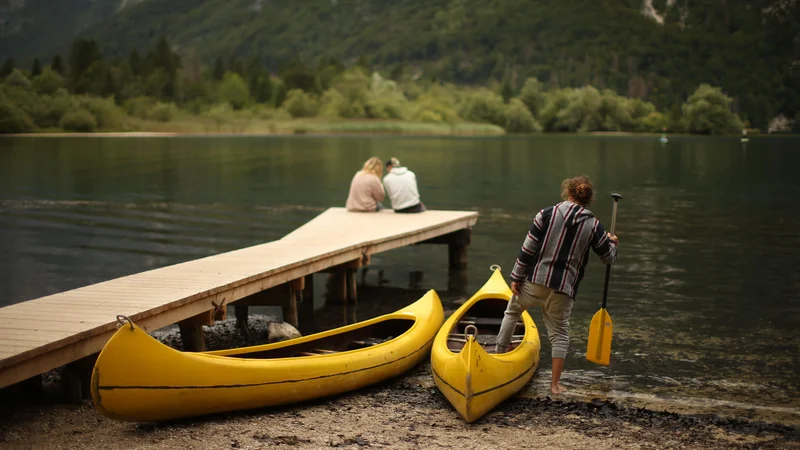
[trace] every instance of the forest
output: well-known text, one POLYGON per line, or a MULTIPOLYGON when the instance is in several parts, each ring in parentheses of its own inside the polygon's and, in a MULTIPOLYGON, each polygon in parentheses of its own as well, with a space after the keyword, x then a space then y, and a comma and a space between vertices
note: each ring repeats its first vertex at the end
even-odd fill
POLYGON ((641 1, 623 0, 618 2, 489 0, 452 0, 376 2, 364 0, 310 1, 301 6, 282 2, 194 0, 173 1, 147 0, 124 9, 84 31, 67 47, 43 54, 5 60, 0 70, 3 82, 0 94, 2 131, 165 129, 163 124, 205 120, 203 127, 220 129, 249 120, 262 122, 376 120, 455 127, 484 123, 491 132, 661 132, 713 134, 739 133, 744 128, 765 130, 777 115, 798 119, 800 75, 793 67, 798 56, 798 10, 795 2, 653 1, 658 18, 644 16, 641 1))
POLYGON ((323 61, 314 69, 295 59, 275 77, 255 59, 245 62, 233 57, 228 61, 218 58, 211 67, 206 67, 197 59, 181 58, 163 37, 155 46, 143 54, 135 50, 126 59, 111 61, 105 60, 95 41, 80 39, 73 43, 66 62, 58 56, 45 66, 36 58, 30 70, 16 68, 10 59, 0 69, 0 133, 20 133, 38 131, 130 131, 152 129, 148 124, 184 119, 205 118, 218 130, 245 119, 268 122, 317 117, 335 121, 345 119, 371 119, 451 126, 468 123, 493 125, 483 131, 516 133, 547 132, 658 132, 664 130, 681 133, 722 134, 739 132, 744 127, 739 117, 731 111, 732 100, 719 89, 708 85, 700 85, 681 107, 663 114, 651 103, 638 98, 625 98, 608 89, 601 90, 589 85, 578 88, 550 88, 535 78, 528 78, 517 91, 506 77, 501 83, 466 87, 434 80, 411 80, 398 70, 386 75, 372 70, 362 61, 348 68, 335 59, 323 61))

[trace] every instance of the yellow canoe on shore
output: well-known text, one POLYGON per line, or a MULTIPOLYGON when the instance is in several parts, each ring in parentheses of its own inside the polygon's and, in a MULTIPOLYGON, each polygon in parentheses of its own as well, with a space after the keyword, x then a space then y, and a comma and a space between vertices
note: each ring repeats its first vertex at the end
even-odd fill
POLYGON ((443 309, 437 294, 432 289, 415 303, 394 313, 328 331, 277 343, 220 351, 201 353, 180 352, 161 343, 132 323, 125 322, 110 339, 100 354, 94 368, 91 383, 91 393, 94 404, 103 415, 121 421, 155 421, 287 404, 346 392, 379 382, 407 371, 427 356, 435 335, 443 321, 443 309))
POLYGON ((515 328, 509 351, 503 354, 495 354, 496 339, 506 307, 512 294, 498 267, 486 284, 457 310, 444 324, 436 336, 431 353, 432 374, 438 388, 468 424, 478 419, 526 385, 531 378, 539 363, 540 343, 538 330, 529 314, 525 311, 515 328))

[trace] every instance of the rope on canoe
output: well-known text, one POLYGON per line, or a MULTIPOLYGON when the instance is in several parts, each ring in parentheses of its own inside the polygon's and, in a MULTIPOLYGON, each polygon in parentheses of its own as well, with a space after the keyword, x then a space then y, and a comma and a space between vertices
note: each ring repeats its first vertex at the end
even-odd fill
POLYGON ((495 272, 493 271, 500 270, 501 270, 501 267, 499 265, 495 264, 494 264, 490 266, 490 271, 495 272))

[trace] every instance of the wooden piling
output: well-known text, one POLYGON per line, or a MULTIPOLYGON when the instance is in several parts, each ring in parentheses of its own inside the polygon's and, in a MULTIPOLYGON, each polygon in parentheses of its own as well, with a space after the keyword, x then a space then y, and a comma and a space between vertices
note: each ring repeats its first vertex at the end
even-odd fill
POLYGON ((240 305, 236 304, 238 305, 234 305, 235 316, 237 321, 237 326, 246 342, 251 342, 251 337, 248 325, 249 307, 248 305, 240 305))
POLYGON ((347 298, 349 303, 354 304, 358 303, 357 288, 357 282, 356 277, 357 269, 353 268, 349 268, 346 272, 347 282, 347 298))
POLYGON ((70 403, 77 404, 90 397, 90 386, 93 367, 99 354, 93 354, 69 363, 64 368, 61 378, 61 383, 62 391, 66 398, 70 403))
POLYGON ((314 313, 314 279, 313 275, 307 275, 305 278, 305 286, 302 292, 302 300, 298 308, 299 330, 304 334, 313 329, 314 313))
POLYGON ((203 324, 208 324, 210 315, 212 325, 213 323, 213 310, 209 312, 194 316, 179 322, 178 323, 182 340, 184 351, 195 352, 202 352, 206 350, 205 339, 203 328, 203 324))
POLYGON ((448 243, 448 253, 449 267, 452 269, 463 269, 467 268, 468 262, 468 248, 471 242, 471 230, 465 229, 451 234, 453 238, 452 242, 448 243))
POLYGON ((284 321, 292 325, 296 328, 298 327, 298 299, 302 300, 302 295, 304 288, 304 277, 296 279, 289 283, 289 292, 288 301, 282 305, 283 311, 284 321))

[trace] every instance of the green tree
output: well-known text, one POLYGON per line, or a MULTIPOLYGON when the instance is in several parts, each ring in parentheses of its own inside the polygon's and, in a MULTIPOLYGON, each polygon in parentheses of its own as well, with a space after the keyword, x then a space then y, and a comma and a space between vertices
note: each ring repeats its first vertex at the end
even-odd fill
POLYGON ((174 91, 174 86, 173 81, 169 73, 159 66, 147 76, 145 80, 145 91, 146 95, 160 99, 171 98, 174 91))
POLYGON ((13 69, 10 75, 5 78, 5 83, 10 86, 17 86, 27 90, 31 88, 31 83, 28 79, 21 71, 17 69, 13 69))
POLYGON ((272 99, 273 91, 271 77, 267 71, 262 71, 255 81, 253 90, 251 91, 254 98, 258 103, 269 103, 272 99))
POLYGON ((64 87, 64 80, 62 76, 52 68, 46 67, 39 76, 35 77, 32 82, 33 89, 40 94, 51 95, 55 94, 58 89, 64 87))
POLYGON ((738 133, 742 128, 742 123, 738 116, 731 111, 732 99, 726 95, 718 88, 703 84, 690 96, 681 109, 689 131, 693 133, 710 134, 738 133))
POLYGON ((60 122, 61 127, 68 131, 83 132, 93 132, 97 127, 97 122, 93 115, 86 109, 81 108, 79 109, 67 112, 62 118, 60 122))
POLYGON ((102 57, 98 45, 94 40, 86 39, 76 39, 72 44, 70 48, 70 66, 69 77, 73 85, 77 85, 81 77, 95 62, 102 61, 102 57))
POLYGON ((510 101, 508 106, 505 111, 506 121, 504 125, 506 131, 513 133, 529 133, 541 131, 542 127, 535 119, 524 103, 519 98, 515 98, 510 101))
POLYGON ((501 95, 503 99, 504 103, 508 104, 512 97, 514 93, 512 85, 510 80, 508 76, 506 76, 503 81, 501 89, 501 95))
POLYGON ((38 58, 35 58, 32 65, 31 73, 31 77, 35 77, 41 74, 42 72, 41 66, 38 58))
POLYGON ((475 122, 488 123, 494 124, 503 127, 506 125, 506 116, 505 111, 506 107, 501 96, 490 90, 486 89, 479 89, 468 94, 459 112, 464 119, 475 122))
POLYGON ((390 78, 393 80, 398 81, 402 80, 404 73, 404 66, 401 64, 396 64, 392 69, 390 73, 390 78))
POLYGON ((155 69, 162 68, 170 77, 174 77, 180 64, 179 56, 173 51, 165 37, 162 37, 156 44, 154 48, 149 52, 148 57, 151 68, 155 69))
POLYGON ((128 62, 132 75, 137 76, 142 75, 143 71, 143 62, 141 57, 138 51, 135 48, 131 53, 128 59, 128 62))
POLYGON ((63 76, 65 73, 62 60, 60 55, 56 53, 56 55, 53 59, 51 66, 52 70, 59 74, 59 75, 63 76))
POLYGON ((280 77, 286 86, 287 91, 298 89, 311 93, 319 93, 319 88, 316 74, 297 58, 281 71, 280 77))
POLYGON ((35 124, 39 127, 44 128, 53 128, 58 127, 63 116, 66 112, 77 108, 78 106, 74 96, 68 94, 65 90, 61 89, 58 94, 54 96, 44 95, 39 98, 42 103, 38 109, 34 119, 35 124))
POLYGON ((15 67, 14 59, 12 58, 7 58, 5 62, 0 69, 0 77, 5 78, 11 74, 15 67))
POLYGON ((253 58, 248 64, 246 71, 248 87, 252 96, 256 102, 261 103, 269 102, 272 98, 272 86, 269 74, 261 65, 257 58, 253 58))
POLYGON ((5 100, 0 100, 0 134, 15 133, 22 133, 34 131, 34 126, 32 121, 22 110, 13 104, 5 100))
POLYGON ((123 111, 117 106, 111 97, 105 98, 101 98, 90 96, 74 96, 78 103, 78 108, 87 110, 94 119, 96 128, 111 130, 120 128, 124 115, 123 111))
POLYGON ((537 117, 541 114, 547 103, 547 97, 542 85, 537 78, 527 78, 520 92, 520 99, 528 108, 534 117, 537 117))
POLYGON ((106 95, 111 93, 113 86, 109 86, 110 80, 109 68, 107 63, 101 59, 94 61, 90 66, 81 71, 81 75, 74 81, 73 88, 74 92, 80 94, 106 95))
POLYGON ((573 89, 568 88, 551 90, 547 93, 545 106, 541 111, 537 118, 546 131, 570 131, 568 125, 560 116, 565 109, 569 106, 573 89))
POLYGON ((213 80, 218 82, 222 80, 226 72, 225 68, 224 63, 221 57, 217 57, 217 58, 214 64, 212 72, 212 76, 213 80))
POLYGON ((282 80, 278 79, 276 83, 273 84, 274 88, 274 100, 273 98, 274 107, 277 108, 281 107, 286 98, 287 94, 287 89, 286 85, 282 80))
POLYGON ((227 72, 225 75, 220 89, 220 93, 222 97, 232 108, 237 110, 243 108, 250 98, 249 88, 239 74, 232 72, 227 72))
POLYGON ((232 55, 229 61, 228 67, 228 71, 235 73, 244 78, 245 74, 244 67, 240 59, 235 56, 237 55, 232 55))
POLYGON ((311 117, 316 116, 319 110, 319 102, 313 96, 298 89, 293 89, 287 93, 287 97, 282 106, 283 109, 293 117, 311 117))

